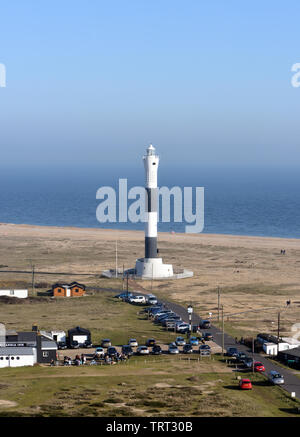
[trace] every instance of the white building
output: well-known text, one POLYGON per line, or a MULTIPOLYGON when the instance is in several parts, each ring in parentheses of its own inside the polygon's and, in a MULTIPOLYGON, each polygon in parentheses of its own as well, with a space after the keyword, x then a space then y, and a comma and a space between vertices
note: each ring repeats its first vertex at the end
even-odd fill
POLYGON ((13 290, 3 289, 1 290, 0 291, 0 296, 5 296, 21 298, 27 298, 28 296, 28 290, 23 289, 17 290, 13 290))
POLYGON ((63 331, 55 330, 50 332, 52 339, 57 342, 67 342, 66 335, 65 331, 63 331))
POLYGON ((36 348, 26 347, 0 347, 0 368, 10 367, 33 366, 37 361, 36 348))

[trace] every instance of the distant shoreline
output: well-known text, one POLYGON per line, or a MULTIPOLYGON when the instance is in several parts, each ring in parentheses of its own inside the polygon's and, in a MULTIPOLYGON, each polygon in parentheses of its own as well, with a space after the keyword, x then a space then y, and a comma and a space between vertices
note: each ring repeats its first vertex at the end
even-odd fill
MULTIPOLYGON (((48 225, 22 224, 0 222, 0 235, 5 228, 10 229, 24 229, 41 231, 41 232, 57 230, 62 231, 89 232, 96 232, 97 234, 101 233, 107 236, 110 234, 128 235, 132 238, 135 234, 135 237, 143 238, 144 234, 143 230, 103 228, 101 227, 60 226, 61 225, 48 225)), ((259 236, 249 235, 241 235, 231 234, 213 233, 215 234, 203 233, 194 234, 160 231, 157 233, 163 241, 167 237, 173 238, 177 236, 182 238, 184 237, 190 239, 203 239, 205 240, 211 238, 215 239, 238 240, 254 240, 281 242, 300 242, 300 238, 292 237, 259 236)))

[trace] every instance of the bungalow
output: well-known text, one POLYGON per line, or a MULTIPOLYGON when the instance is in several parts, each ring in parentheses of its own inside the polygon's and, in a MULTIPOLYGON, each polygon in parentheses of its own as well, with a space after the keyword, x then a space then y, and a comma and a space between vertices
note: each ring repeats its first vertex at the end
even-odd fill
POLYGON ((281 351, 278 354, 278 359, 286 363, 286 364, 295 366, 296 368, 300 368, 300 347, 298 347, 293 349, 281 351))
POLYGON ((73 282, 69 284, 57 283, 52 286, 52 295, 55 297, 72 297, 83 296, 85 293, 85 289, 86 289, 85 285, 75 282, 73 282))

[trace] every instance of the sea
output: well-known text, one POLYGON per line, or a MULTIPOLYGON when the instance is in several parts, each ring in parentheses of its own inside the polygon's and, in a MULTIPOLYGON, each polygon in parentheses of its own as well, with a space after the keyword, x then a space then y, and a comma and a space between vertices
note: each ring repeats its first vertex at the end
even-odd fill
MULTIPOLYGON (((271 168, 212 168, 214 167, 159 167, 159 186, 174 187, 204 187, 204 224, 203 233, 292 238, 300 238, 300 171, 296 168, 289 169, 271 168)), ((128 188, 144 185, 144 174, 142 165, 130 168, 126 166, 122 167, 107 166, 103 165, 89 166, 82 165, 65 167, 60 166, 22 167, 0 168, 0 222, 20 224, 137 230, 144 230, 144 223, 118 222, 99 223, 96 217, 96 210, 101 200, 95 198, 99 187, 108 186, 115 188, 118 201, 118 185, 120 177, 128 180, 128 188)), ((161 232, 185 232, 186 222, 174 222, 172 207, 170 223, 161 222, 161 217, 157 228, 161 232)))

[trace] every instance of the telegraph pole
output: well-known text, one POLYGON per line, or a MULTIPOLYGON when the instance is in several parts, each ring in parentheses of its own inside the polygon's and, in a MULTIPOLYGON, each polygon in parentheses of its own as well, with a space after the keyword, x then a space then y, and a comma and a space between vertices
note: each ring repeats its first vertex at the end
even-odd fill
POLYGON ((220 321, 220 288, 219 285, 217 290, 218 294, 218 325, 220 321))
MULTIPOLYGON (((277 332, 278 344, 279 346, 280 331, 280 312, 278 312, 278 323, 277 332)), ((279 351, 279 347, 278 345, 278 349, 279 351)))
POLYGON ((116 246, 115 251, 116 255, 115 253, 116 260, 115 263, 116 261, 116 265, 115 269, 116 268, 115 276, 117 279, 118 275, 117 265, 118 263, 118 254, 117 239, 116 241, 116 246))
POLYGON ((224 309, 223 305, 221 305, 222 315, 222 355, 224 359, 224 309))

